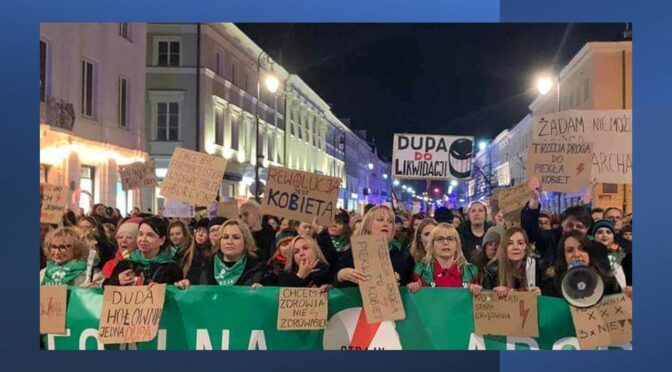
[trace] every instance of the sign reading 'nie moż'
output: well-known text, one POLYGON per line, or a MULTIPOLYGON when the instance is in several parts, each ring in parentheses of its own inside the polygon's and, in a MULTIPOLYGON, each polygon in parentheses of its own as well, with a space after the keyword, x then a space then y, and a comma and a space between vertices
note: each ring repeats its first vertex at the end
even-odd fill
POLYGON ((40 223, 55 224, 59 224, 62 220, 68 200, 68 190, 65 186, 46 184, 41 184, 41 204, 40 223))
POLYGON ((359 283, 359 287, 366 316, 368 323, 381 322, 387 320, 398 320, 405 319, 406 315, 393 268, 391 263, 387 241, 384 237, 368 235, 360 235, 351 237, 351 246, 355 269, 361 271, 368 279, 359 283))
POLYGON ((155 164, 153 160, 149 160, 146 162, 137 162, 126 165, 121 165, 118 167, 118 171, 121 178, 122 188, 125 191, 135 189, 139 189, 143 187, 151 187, 156 186, 158 182, 156 177, 155 168, 155 164))
POLYGON ((621 294, 605 297, 595 306, 587 308, 577 308, 570 306, 573 321, 575 328, 577 339, 582 350, 587 350, 600 347, 623 345, 628 344, 632 342, 632 300, 624 295, 621 294))
POLYGON ((295 330, 318 330, 327 328, 328 302, 328 297, 326 292, 322 292, 319 288, 279 288, 279 303, 278 310, 277 329, 282 331, 295 330))
POLYGON ((535 177, 539 178, 545 190, 561 192, 577 192, 590 184, 591 167, 592 145, 588 143, 573 143, 561 142, 547 143, 529 142, 526 167, 528 179, 535 177))
POLYGON ((336 212, 338 195, 341 182, 340 178, 293 170, 281 167, 270 167, 268 171, 268 177, 262 202, 262 213, 311 223, 317 217, 317 223, 324 226, 329 225, 336 212))
POLYGON ((463 137, 421 134, 394 134, 392 174, 395 178, 410 179, 438 179, 442 180, 453 179, 468 179, 471 175, 471 162, 473 155, 473 137, 463 137))
POLYGON ((206 206, 216 199, 223 177, 227 164, 227 160, 221 157, 214 156, 178 147, 174 151, 164 180, 161 187, 161 195, 164 197, 186 202, 201 206, 206 206))
POLYGON ((100 318, 98 337, 102 344, 114 344, 151 341, 157 334, 164 303, 166 284, 156 284, 151 286, 106 286, 103 295, 103 303, 100 318))
POLYGON ((593 143, 592 166, 592 178, 596 178, 598 182, 624 184, 632 184, 632 110, 569 110, 557 113, 535 116, 533 120, 532 137, 531 142, 554 142, 593 143))
POLYGON ((478 335, 494 335, 509 336, 532 337, 539 337, 537 298, 537 294, 530 292, 513 292, 504 298, 500 298, 495 292, 489 291, 485 291, 477 296, 473 296, 474 333, 478 335))

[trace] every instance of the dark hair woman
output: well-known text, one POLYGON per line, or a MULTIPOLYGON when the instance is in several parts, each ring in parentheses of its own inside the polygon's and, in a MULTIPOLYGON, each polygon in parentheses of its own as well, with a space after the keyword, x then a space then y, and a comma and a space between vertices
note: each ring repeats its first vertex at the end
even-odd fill
POLYGON ((110 260, 114 258, 117 249, 114 243, 109 240, 101 223, 96 218, 89 216, 80 216, 77 221, 77 227, 82 229, 83 239, 89 242, 91 242, 98 255, 99 260, 96 266, 97 268, 101 268, 110 260))

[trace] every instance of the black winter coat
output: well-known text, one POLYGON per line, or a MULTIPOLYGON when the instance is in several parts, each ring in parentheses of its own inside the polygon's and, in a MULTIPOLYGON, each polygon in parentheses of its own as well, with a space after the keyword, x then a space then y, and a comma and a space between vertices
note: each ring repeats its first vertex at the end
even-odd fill
POLYGON ((257 249, 257 254, 260 260, 265 261, 269 259, 274 253, 276 248, 274 242, 275 244, 275 232, 268 224, 263 224, 261 230, 255 231, 251 233, 255 241, 257 249))
POLYGON ((117 286, 121 285, 118 279, 119 274, 130 269, 136 272, 148 272, 149 280, 145 279, 145 284, 152 282, 159 284, 173 284, 183 278, 182 271, 178 264, 174 262, 161 263, 152 263, 147 271, 145 271, 143 266, 129 260, 123 260, 116 265, 110 277, 103 282, 103 286, 108 285, 112 285, 117 286))
MULTIPOLYGON (((185 279, 189 279, 190 283, 197 283, 200 279, 200 274, 204 269, 207 262, 207 256, 206 251, 211 249, 208 243, 208 245, 197 246, 193 256, 191 265, 186 275, 185 279)), ((182 266, 181 263, 184 255, 187 251, 181 251, 175 256, 175 260, 182 266)))
POLYGON ((562 231, 557 229, 553 230, 543 230, 539 228, 538 220, 541 207, 534 209, 529 209, 529 201, 521 211, 521 226, 525 231, 531 244, 534 244, 536 252, 540 257, 537 266, 543 271, 550 266, 554 265, 556 258, 557 249, 562 231))
POLYGON ((483 243, 482 245, 483 238, 488 229, 493 225, 488 222, 485 223, 483 236, 479 237, 474 235, 471 229, 471 223, 467 221, 460 226, 460 237, 462 249, 464 256, 470 264, 473 262, 473 254, 478 250, 483 249, 483 243))
POLYGON ((289 272, 281 271, 278 275, 278 286, 283 287, 309 287, 316 286, 318 287, 324 284, 330 284, 332 280, 331 271, 328 265, 322 262, 320 262, 316 267, 314 272, 310 273, 304 280, 297 276, 298 266, 294 264, 294 268, 289 272))
MULTIPOLYGON (((234 285, 239 286, 250 286, 255 283, 261 283, 266 269, 266 265, 264 261, 248 256, 246 264, 243 273, 234 285)), ((211 285, 219 285, 215 278, 214 267, 214 262, 215 256, 213 255, 207 259, 200 274, 198 283, 192 283, 190 284, 211 285)))
MULTIPOLYGON (((400 285, 404 286, 409 283, 414 269, 415 263, 408 249, 404 247, 400 249, 392 249, 390 252, 390 258, 394 272, 398 274, 400 278, 400 285)), ((348 281, 344 282, 340 282, 337 277, 338 271, 344 268, 354 268, 354 261, 351 248, 342 253, 338 266, 334 271, 333 282, 335 287, 353 287, 358 285, 348 281)))

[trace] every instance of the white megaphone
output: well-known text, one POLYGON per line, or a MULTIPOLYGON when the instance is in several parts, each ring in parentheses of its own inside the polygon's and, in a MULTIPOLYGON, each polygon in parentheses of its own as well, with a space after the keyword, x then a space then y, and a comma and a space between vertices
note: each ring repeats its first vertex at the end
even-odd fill
POLYGON ((568 266, 568 270, 564 275, 561 282, 561 292, 564 298, 569 304, 578 308, 586 308, 596 305, 602 298, 604 294, 604 284, 598 273, 593 268, 586 266, 582 261, 572 261, 568 266))

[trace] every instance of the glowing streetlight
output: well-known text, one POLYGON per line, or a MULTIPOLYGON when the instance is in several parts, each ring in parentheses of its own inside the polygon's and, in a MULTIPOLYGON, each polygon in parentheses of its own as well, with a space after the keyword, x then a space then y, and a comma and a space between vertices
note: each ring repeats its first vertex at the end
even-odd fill
POLYGON ((540 94, 545 95, 553 86, 553 81, 552 77, 544 76, 537 79, 537 88, 540 93, 540 94))
POLYGON ((383 179, 387 179, 388 178, 388 174, 386 173, 383 174, 383 179))
POLYGON ((393 183, 394 186, 397 187, 398 187, 400 183, 399 180, 394 180, 393 183))
POLYGON ((402 185, 402 189, 405 190, 407 190, 407 186, 406 185, 402 185))
POLYGON ((450 182, 450 186, 454 187, 458 186, 458 182, 455 180, 451 180, 450 182))
POLYGON ((487 141, 486 141, 483 140, 478 143, 479 150, 482 151, 486 149, 487 147, 487 141))
POLYGON ((279 82, 278 78, 274 75, 270 74, 268 74, 265 78, 264 82, 267 89, 270 93, 275 93, 277 90, 279 86, 279 82))
POLYGON ((373 170, 374 166, 373 162, 372 164, 370 161, 367 165, 369 169, 369 170, 373 170))

